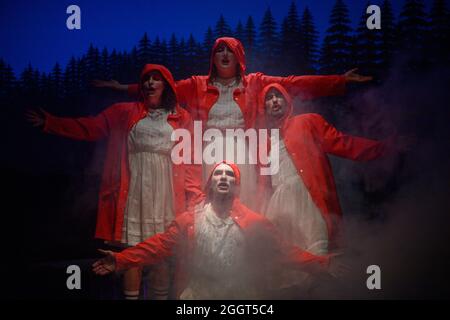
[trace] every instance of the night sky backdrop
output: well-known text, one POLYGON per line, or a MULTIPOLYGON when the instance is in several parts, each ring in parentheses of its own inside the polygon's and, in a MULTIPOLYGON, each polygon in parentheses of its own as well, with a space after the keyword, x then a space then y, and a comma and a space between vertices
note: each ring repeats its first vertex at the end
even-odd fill
MULTIPOLYGON (((72 55, 79 56, 86 52, 91 42, 95 47, 130 51, 146 31, 152 40, 157 36, 169 40, 172 33, 187 39, 191 32, 197 41, 202 41, 208 26, 214 27, 221 13, 233 30, 240 19, 244 24, 249 14, 253 17, 256 27, 260 25, 265 10, 269 7, 279 27, 282 19, 287 14, 291 0, 256 0, 251 1, 231 0, 222 1, 200 0, 153 1, 137 0, 129 2, 100 0, 96 1, 79 0, 75 1, 59 1, 55 0, 27 1, 20 0, 16 1, 1 1, 0 6, 0 57, 13 67, 17 76, 25 67, 29 63, 40 71, 49 72, 56 62, 65 66, 72 55), (73 3, 81 8, 81 30, 67 30, 66 25, 66 8, 73 3)), ((329 16, 335 0, 296 0, 299 15, 307 5, 311 12, 321 39, 328 25, 329 16)), ((367 6, 367 0, 345 0, 348 6, 353 27, 355 27, 363 11, 367 6)), ((403 1, 391 1, 396 17, 400 11, 403 1)), ((382 0, 376 0, 369 3, 381 5, 382 0)), ((431 0, 425 1, 427 10, 430 6, 431 0)))
MULTIPOLYGON (((96 222, 98 194, 105 153, 105 142, 77 141, 43 133, 25 121, 24 110, 41 107, 57 116, 77 117, 97 114, 112 104, 133 99, 126 94, 92 86, 91 80, 97 78, 114 78, 124 83, 135 82, 142 64, 150 62, 166 64, 177 79, 208 72, 210 43, 204 40, 208 27, 214 28, 221 14, 234 32, 239 19, 244 24, 252 15, 256 34, 260 32, 264 13, 270 7, 279 32, 282 20, 287 16, 292 1, 201 0, 179 1, 0 1, 0 110, 2 145, 0 170, 5 188, 3 193, 2 222, 4 244, 2 254, 9 262, 0 264, 6 275, 2 280, 2 293, 6 298, 77 299, 121 299, 119 277, 99 278, 90 273, 91 263, 100 256, 96 250, 105 244, 93 238, 96 222), (83 271, 82 291, 69 291, 66 287, 66 267, 71 264, 79 264, 83 271), (76 3, 81 9, 81 30, 66 29, 66 7, 76 3), (201 49, 192 56, 180 44, 182 37, 187 42, 191 32, 201 49), (172 33, 179 43, 163 55, 154 41, 157 36, 166 41, 169 50, 172 33), (151 42, 151 49, 142 39, 146 31, 151 42)), ((317 49, 322 50, 327 28, 333 25, 335 30, 328 44, 324 61, 310 62, 299 43, 276 34, 276 42, 260 41, 252 54, 250 46, 246 44, 249 70, 275 75, 320 73, 337 74, 356 66, 365 74, 374 75, 374 80, 369 83, 348 85, 346 96, 321 98, 311 102, 295 99, 295 114, 317 112, 342 132, 374 139, 384 139, 394 134, 416 136, 417 142, 410 151, 367 163, 360 163, 330 156, 345 222, 348 245, 346 252, 352 272, 335 291, 327 289, 321 298, 414 298, 450 298, 449 272, 450 268, 449 232, 450 120, 450 48, 449 0, 391 0, 394 19, 389 20, 391 27, 372 33, 363 27, 355 31, 368 4, 366 0, 345 0, 352 29, 350 38, 335 25, 347 19, 344 13, 331 25, 329 19, 334 4, 343 0, 296 0, 297 12, 300 18, 308 5, 318 34, 317 49), (367 291, 365 267, 378 263, 383 271, 382 291, 367 291), (403 10, 404 3, 424 3, 410 10, 403 10), (333 59, 342 51, 343 60, 333 59)), ((383 0, 369 2, 382 5, 383 0)))

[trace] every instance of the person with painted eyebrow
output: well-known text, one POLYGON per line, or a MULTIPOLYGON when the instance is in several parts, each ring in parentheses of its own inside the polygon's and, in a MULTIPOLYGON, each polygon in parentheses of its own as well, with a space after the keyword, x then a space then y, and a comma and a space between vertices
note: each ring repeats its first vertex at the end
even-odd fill
MULTIPOLYGON (((94 117, 68 118, 57 117, 45 111, 40 112, 29 110, 26 116, 33 125, 41 127, 44 132, 79 140, 95 141, 107 139, 106 156, 99 196, 97 221, 95 237, 104 240, 109 246, 124 247, 135 245, 153 234, 164 231, 174 218, 201 199, 200 166, 174 165, 171 159, 171 150, 175 143, 171 139, 171 133, 178 128, 190 128, 192 124, 190 114, 178 105, 175 82, 169 70, 163 66, 148 64, 142 69, 139 86, 140 96, 138 101, 114 104, 94 117)), ((170 261, 163 261, 149 271, 149 290, 151 299, 168 299, 170 283, 170 261)), ((139 298, 142 269, 138 268, 127 270, 123 280, 125 299, 135 299, 139 298)))
MULTIPOLYGON (((413 138, 404 136, 392 137, 384 141, 378 141, 349 135, 339 131, 318 114, 311 113, 294 116, 292 100, 286 89, 279 84, 275 83, 267 86, 260 93, 259 111, 265 127, 276 128, 280 130, 278 144, 279 170, 276 174, 271 176, 270 191, 271 196, 264 214, 278 229, 283 236, 285 240, 316 255, 323 255, 338 249, 342 246, 339 229, 341 223, 342 215, 331 165, 328 158, 328 154, 358 161, 368 161, 396 151, 408 151, 413 142, 413 138)), ((292 279, 302 280, 295 270, 292 275, 287 274, 281 281, 281 286, 291 286, 296 282, 292 279)))
POLYGON ((93 264, 94 273, 103 275, 137 266, 152 265, 168 257, 176 256, 175 288, 179 299, 248 299, 269 298, 266 281, 273 264, 287 265, 317 275, 339 277, 344 269, 332 256, 317 256, 283 242, 273 225, 265 218, 244 206, 239 200, 239 189, 242 178, 238 167, 230 163, 223 162, 217 164, 212 171, 205 188, 205 200, 194 209, 177 217, 166 232, 155 235, 136 245, 121 252, 101 251, 106 256, 93 264))
MULTIPOLYGON (((228 129, 242 129, 255 128, 258 96, 264 86, 270 83, 280 83, 289 91, 291 95, 300 96, 304 99, 310 99, 343 94, 347 82, 363 82, 370 81, 372 77, 362 76, 356 73, 354 68, 343 75, 317 76, 290 76, 286 77, 270 76, 259 72, 246 74, 245 52, 243 45, 238 39, 230 37, 221 37, 216 40, 211 51, 209 75, 197 75, 176 82, 177 89, 180 103, 189 110, 194 120, 202 120, 204 128, 212 128, 224 131, 228 129)), ((261 202, 254 195, 259 193, 257 169, 256 165, 250 164, 249 146, 247 141, 236 141, 235 145, 242 142, 246 147, 245 164, 238 163, 236 157, 230 160, 238 164, 242 173, 241 201, 250 208, 259 211, 261 202)), ((108 81, 101 81, 97 80, 93 82, 95 86, 127 91, 132 96, 138 94, 137 85, 123 85, 114 80, 108 81)), ((213 166, 204 164, 203 179, 205 182, 213 166)), ((224 150, 224 159, 226 159, 226 150, 224 150)))

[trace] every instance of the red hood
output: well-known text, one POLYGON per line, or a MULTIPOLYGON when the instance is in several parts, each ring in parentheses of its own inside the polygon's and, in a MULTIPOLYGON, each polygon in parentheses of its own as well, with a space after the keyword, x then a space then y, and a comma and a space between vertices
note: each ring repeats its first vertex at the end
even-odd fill
POLYGON ((245 53, 244 48, 242 44, 238 39, 231 37, 221 37, 216 40, 211 51, 210 61, 209 78, 211 78, 212 74, 213 67, 214 61, 214 53, 219 45, 224 42, 233 52, 237 60, 240 67, 241 79, 243 79, 246 71, 245 58, 245 53))
POLYGON ((220 164, 224 163, 231 167, 235 175, 236 182, 236 186, 240 187, 240 172, 239 168, 236 164, 228 162, 224 160, 224 161, 217 163, 211 171, 209 175, 208 179, 204 187, 204 195, 205 193, 207 199, 209 199, 209 192, 211 187, 211 183, 212 175, 214 171, 220 164))
POLYGON ((262 91, 260 92, 258 102, 258 112, 259 116, 264 122, 266 121, 265 106, 265 97, 268 91, 273 88, 281 92, 286 101, 287 105, 287 111, 284 115, 278 122, 278 127, 282 127, 287 119, 292 115, 293 111, 293 106, 291 97, 283 86, 277 83, 273 83, 264 87, 262 91))
POLYGON ((146 64, 141 72, 139 84, 139 94, 141 91, 141 83, 144 77, 149 73, 156 70, 160 72, 163 77, 170 86, 175 94, 177 96, 177 92, 175 82, 171 73, 165 66, 156 64, 146 64))
POLYGON ((236 164, 223 160, 215 165, 211 171, 207 181, 205 185, 205 191, 209 190, 207 188, 210 183, 214 170, 220 165, 224 163, 231 167, 235 175, 236 181, 236 185, 240 186, 240 172, 239 168, 236 164))

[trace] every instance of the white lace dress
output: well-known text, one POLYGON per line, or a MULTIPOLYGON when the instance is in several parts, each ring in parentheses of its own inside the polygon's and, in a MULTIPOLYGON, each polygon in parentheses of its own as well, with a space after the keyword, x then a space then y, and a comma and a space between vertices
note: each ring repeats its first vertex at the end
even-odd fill
POLYGON ((299 176, 292 160, 285 147, 284 141, 280 138, 279 146, 280 167, 278 173, 272 176, 272 185, 274 192, 269 202, 266 212, 266 217, 276 225, 286 240, 291 243, 315 254, 322 255, 327 253, 328 243, 328 235, 326 223, 320 211, 314 202, 308 190, 299 176))
MULTIPOLYGON (((285 241, 317 255, 323 255, 328 253, 328 235, 326 223, 320 211, 314 202, 308 190, 299 176, 292 160, 285 147, 284 141, 280 138, 279 143, 279 155, 280 165, 278 173, 272 176, 272 185, 274 192, 268 204, 266 212, 266 216, 277 228, 283 237, 285 241)), ((276 276, 274 281, 279 281, 273 286, 280 287, 288 287, 296 284, 300 284, 308 286, 310 281, 307 274, 293 270, 284 270, 280 274, 276 276)))
MULTIPOLYGON (((256 195, 257 191, 257 169, 256 165, 250 164, 249 146, 248 141, 241 138, 230 138, 231 145, 234 145, 234 157, 231 157, 230 150, 226 148, 227 140, 223 143, 223 160, 230 160, 238 165, 241 173, 240 200, 245 205, 251 209, 258 211, 259 207, 256 195), (238 164, 237 150, 240 143, 245 146, 245 155, 244 153, 245 164, 238 164)), ((213 83, 218 89, 220 93, 218 99, 209 112, 207 124, 207 129, 213 128, 221 130, 223 136, 225 137, 226 129, 243 129, 245 132, 245 124, 243 115, 239 106, 235 101, 233 97, 233 91, 240 86, 236 81, 228 85, 223 85, 217 82, 213 83)), ((205 164, 203 167, 203 177, 205 182, 214 166, 205 164)), ((205 143, 204 150, 209 143, 205 143)))
POLYGON ((188 285, 179 298, 186 300, 209 299, 250 299, 256 296, 254 286, 250 284, 249 278, 249 271, 246 267, 245 246, 244 236, 241 230, 231 217, 224 219, 219 218, 214 211, 211 204, 207 204, 195 213, 195 230, 196 244, 194 255, 191 277, 188 285))
POLYGON ((170 139, 173 129, 167 120, 170 111, 163 109, 157 109, 152 111, 135 125, 129 134, 128 141, 128 157, 130 173, 129 190, 124 216, 122 243, 132 246, 157 233, 163 232, 174 218, 172 175, 172 163, 170 155, 173 143, 170 139))

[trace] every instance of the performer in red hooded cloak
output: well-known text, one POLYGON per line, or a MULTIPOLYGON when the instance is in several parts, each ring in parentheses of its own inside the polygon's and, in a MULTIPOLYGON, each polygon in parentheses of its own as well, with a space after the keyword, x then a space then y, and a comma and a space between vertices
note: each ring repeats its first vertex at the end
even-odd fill
POLYGON ((318 114, 311 113, 292 116, 293 107, 291 98, 286 89, 278 83, 267 85, 260 93, 260 112, 267 128, 276 128, 280 130, 279 153, 279 171, 271 177, 272 195, 266 215, 274 222, 280 219, 279 223, 283 224, 283 234, 288 236, 296 245, 317 254, 324 254, 337 247, 337 230, 342 216, 331 166, 327 154, 331 154, 337 156, 358 161, 370 161, 391 152, 408 150, 411 141, 406 137, 389 138, 383 141, 379 141, 348 135, 339 131, 318 114))
MULTIPOLYGON (((352 70, 343 75, 319 76, 294 76, 282 77, 270 76, 259 73, 246 74, 245 54, 243 46, 239 40, 229 37, 223 37, 216 40, 211 51, 209 75, 197 75, 176 82, 177 89, 180 103, 189 110, 194 120, 202 120, 204 129, 213 128, 223 131, 227 129, 243 129, 254 128, 257 114, 258 95, 265 86, 270 83, 278 83, 282 85, 294 96, 299 96, 306 99, 343 94, 346 82, 354 81, 361 82, 370 80, 371 78, 358 75, 352 70)), ((258 193, 256 165, 249 164, 248 144, 245 165, 238 163, 236 158, 230 159, 224 158, 238 164, 242 174, 241 201, 251 209, 258 210, 261 202, 254 195, 258 193)), ((138 94, 138 85, 123 85, 113 80, 111 81, 96 81, 94 85, 121 90, 127 90, 132 97, 138 94)), ((205 181, 214 165, 204 165, 204 171, 203 176, 205 181)), ((236 140, 235 145, 240 142, 236 140)))
MULTIPOLYGON (((98 203, 98 213, 95 237, 106 240, 110 243, 131 246, 142 241, 150 236, 164 231, 176 216, 200 199, 201 193, 198 166, 180 164, 174 165, 169 154, 174 144, 171 140, 172 131, 178 128, 192 128, 192 121, 189 113, 178 105, 176 85, 170 72, 165 66, 149 64, 142 70, 139 86, 140 99, 136 102, 114 104, 95 117, 63 118, 54 116, 46 112, 28 111, 29 120, 35 125, 43 127, 43 131, 73 139, 93 141, 107 139, 107 147, 98 203)), ((167 298, 169 283, 169 271, 167 261, 157 266, 150 273, 152 296, 159 299, 167 298)), ((124 289, 126 297, 134 298, 138 297, 141 271, 132 268, 124 277, 124 289)))
MULTIPOLYGON (((291 98, 286 89, 278 83, 267 85, 260 93, 260 112, 266 126, 280 130, 278 144, 273 147, 278 148, 279 162, 279 169, 277 173, 271 176, 270 192, 271 196, 265 214, 267 218, 275 224, 283 236, 285 240, 305 250, 318 255, 326 254, 340 246, 339 231, 342 215, 332 170, 327 154, 333 155, 359 161, 366 161, 374 159, 395 151, 402 151, 407 150, 411 142, 408 137, 390 138, 384 141, 377 141, 353 136, 340 132, 319 115, 311 113, 292 116, 293 107, 291 98)), ((302 280, 301 276, 294 271, 294 275, 286 276, 282 285, 291 286, 295 283, 293 279, 302 280)))
POLYGON ((270 275, 266 272, 271 269, 272 265, 282 264, 315 274, 328 273, 335 276, 340 274, 339 265, 330 264, 330 256, 316 256, 285 243, 280 238, 274 227, 267 219, 244 206, 238 199, 241 178, 238 166, 224 162, 215 166, 206 185, 206 200, 192 211, 187 212, 177 217, 167 231, 153 236, 133 247, 118 253, 103 251, 106 257, 93 264, 93 272, 102 275, 115 271, 125 270, 131 267, 155 264, 167 257, 177 256, 176 279, 177 297, 183 299, 249 299, 266 298, 266 278, 270 275))

